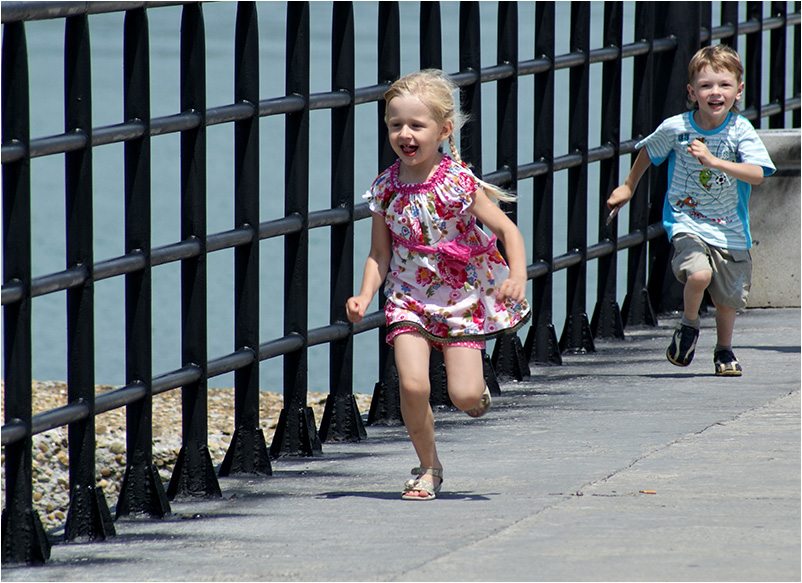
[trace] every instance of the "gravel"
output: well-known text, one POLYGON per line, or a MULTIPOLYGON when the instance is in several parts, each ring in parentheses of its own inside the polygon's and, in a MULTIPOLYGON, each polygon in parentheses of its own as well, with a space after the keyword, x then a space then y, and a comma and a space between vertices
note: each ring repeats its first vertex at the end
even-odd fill
MULTIPOLYGON (((65 426, 33 436, 33 505, 47 530, 61 528, 65 522, 69 504, 69 465, 68 432, 65 426)), ((126 466, 126 409, 120 408, 96 416, 96 483, 102 487, 109 507, 116 505, 126 466)), ((173 390, 153 397, 153 460, 166 488, 181 446, 181 391, 173 390)), ((222 462, 234 429, 234 389, 207 389, 208 413, 208 446, 215 468, 222 462)), ((59 381, 33 381, 33 414, 67 404, 67 384, 59 381)), ((283 395, 267 392, 260 392, 260 422, 267 444, 271 443, 283 403, 283 395)), ((307 393, 307 404, 313 408, 317 424, 322 417, 327 393, 307 393)), ((361 413, 368 413, 371 395, 355 394, 357 405, 361 413)), ((5 507, 5 452, 2 457, 2 502, 5 507)), ((111 390, 115 387, 97 386, 96 395, 111 390)))

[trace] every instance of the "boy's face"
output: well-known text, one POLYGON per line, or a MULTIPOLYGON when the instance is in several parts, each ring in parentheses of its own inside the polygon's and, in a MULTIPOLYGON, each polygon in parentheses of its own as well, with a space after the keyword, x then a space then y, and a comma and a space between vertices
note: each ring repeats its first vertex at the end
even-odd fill
POLYGON ((700 114, 708 121, 717 120, 722 122, 736 101, 740 99, 744 87, 743 83, 738 81, 734 73, 727 70, 715 71, 708 66, 697 73, 692 83, 686 86, 692 101, 698 104, 700 114))

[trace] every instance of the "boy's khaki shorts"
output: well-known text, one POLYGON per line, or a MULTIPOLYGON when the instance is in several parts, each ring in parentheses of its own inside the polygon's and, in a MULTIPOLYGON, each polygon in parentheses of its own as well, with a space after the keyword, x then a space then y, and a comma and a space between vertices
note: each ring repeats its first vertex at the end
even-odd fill
POLYGON ((682 233, 673 237, 671 242, 674 248, 674 256, 672 260, 672 269, 677 279, 684 284, 689 274, 704 270, 712 271, 712 279, 708 289, 712 299, 718 304, 742 310, 746 305, 751 284, 752 268, 751 253, 747 250, 726 249, 709 245, 694 235, 682 233))

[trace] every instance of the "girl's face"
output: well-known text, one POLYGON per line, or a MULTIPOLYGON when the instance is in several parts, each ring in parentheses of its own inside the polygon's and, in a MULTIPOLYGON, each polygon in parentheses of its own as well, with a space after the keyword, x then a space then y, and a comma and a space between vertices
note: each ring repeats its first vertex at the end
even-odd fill
POLYGON ((699 105, 699 118, 696 122, 702 122, 706 129, 712 129, 719 126, 724 120, 736 101, 740 98, 745 84, 738 82, 735 74, 727 70, 713 71, 709 66, 698 72, 692 83, 687 86, 691 100, 699 105))
POLYGON ((441 125, 434 120, 429 109, 416 95, 395 97, 388 103, 386 120, 390 145, 402 161, 402 178, 407 182, 425 182, 442 159, 438 150, 439 144, 451 134, 453 123, 449 121, 441 125))

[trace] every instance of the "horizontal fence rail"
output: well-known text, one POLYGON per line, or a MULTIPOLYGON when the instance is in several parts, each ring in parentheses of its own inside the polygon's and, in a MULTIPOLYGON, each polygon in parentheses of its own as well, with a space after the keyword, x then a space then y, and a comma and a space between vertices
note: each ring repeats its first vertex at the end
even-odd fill
MULTIPOLYGON (((355 87, 354 3, 331 4, 331 91, 310 93, 310 11, 308 2, 286 3, 286 95, 266 99, 259 95, 259 3, 241 2, 236 5, 234 104, 206 107, 205 26, 202 2, 4 2, 2 64, 3 274, 5 418, 2 430, 6 476, 2 562, 42 563, 49 558, 50 543, 32 503, 32 436, 61 426, 69 427, 71 496, 65 539, 103 539, 116 533, 104 495, 95 480, 94 416, 125 406, 127 425, 126 473, 115 514, 163 517, 175 497, 220 497, 220 489, 207 447, 206 392, 208 379, 234 372, 235 432, 218 474, 272 474, 270 458, 316 454, 327 439, 358 441, 367 437, 353 395, 353 336, 384 327, 383 309, 369 314, 358 324, 347 323, 344 307, 354 281, 354 224, 371 216, 366 203, 354 204, 354 108, 375 106, 378 121, 383 117, 383 94, 401 74, 399 2, 378 3, 377 84, 355 87), (59 292, 67 292, 68 403, 53 410, 32 414, 31 300, 59 292), (64 133, 31 137, 26 22, 57 19, 65 21, 64 133), (59 155, 65 159, 66 269, 33 278, 31 267, 31 159, 59 155), (93 128, 89 16, 123 12, 124 121, 93 128), (125 254, 99 260, 93 258, 92 150, 115 144, 124 146, 125 254), (95 396, 94 379, 94 284, 121 276, 125 282, 126 384, 95 396), (150 115, 149 13, 164 6, 182 6, 180 112, 160 117, 150 115), (180 135, 181 197, 181 241, 151 246, 151 139, 170 134, 180 135), (170 264, 181 265, 182 367, 153 375, 151 324, 153 267, 170 264), (207 127, 233 126, 235 225, 224 232, 206 233, 207 127), (207 353, 207 256, 225 250, 234 252, 234 352, 210 358, 207 353), (270 117, 284 119, 284 216, 259 221, 260 119, 270 117), (179 460, 166 491, 152 461, 152 396, 182 389, 183 435, 179 460), (259 242, 281 238, 284 251, 284 322, 263 341, 259 329, 259 242), (309 209, 310 111, 331 112, 331 209, 309 209), (309 232, 320 228, 330 231, 330 325, 309 329, 309 232), (259 362, 284 357, 284 407, 269 451, 259 425, 259 362), (309 347, 330 346, 330 391, 320 428, 306 404, 309 347)), ((656 170, 630 208, 629 233, 618 235, 617 222, 606 225, 605 197, 619 182, 619 163, 665 116, 684 110, 687 59, 700 47, 718 40, 743 51, 748 85, 743 113, 757 128, 765 118, 771 127, 799 126, 799 3, 772 2, 767 15, 761 3, 721 2, 721 22, 713 26, 711 2, 635 3, 635 42, 623 44, 623 4, 604 2, 604 46, 590 48, 590 3, 571 4, 570 52, 555 55, 555 6, 551 3, 535 3, 535 57, 521 61, 517 43, 520 26, 517 2, 459 2, 459 70, 451 72, 469 120, 460 135, 462 155, 488 182, 514 190, 531 180, 534 215, 520 217, 518 205, 504 203, 504 209, 516 222, 531 221, 534 231, 527 274, 532 283, 533 323, 523 344, 515 335, 497 340, 485 371, 494 392, 500 379, 527 377, 530 364, 560 364, 564 352, 594 352, 593 338, 622 338, 626 326, 654 325, 654 314, 678 307, 665 281, 668 248, 660 218, 661 176, 656 170), (564 70, 570 75, 569 153, 555 157, 555 73, 564 70), (496 169, 482 173, 482 90, 496 89, 496 169), (554 256, 554 175, 565 172, 568 183, 568 252, 554 256), (518 81, 534 79, 534 135, 521 137, 518 125, 518 81), (497 63, 488 65, 479 54, 483 32, 479 9, 497 11, 497 63), (566 273, 566 321, 559 341, 553 323, 554 273, 566 273), (590 103, 589 70, 600 64, 605 104, 590 103), (587 318, 588 265, 597 261, 596 306, 591 320, 587 318), (626 251, 626 299, 620 308, 616 298, 619 253, 626 251), (601 114, 602 145, 588 147, 588 116, 601 114), (598 242, 588 241, 589 208, 599 212, 598 242), (535 140, 532 160, 518 160, 520 139, 535 140), (634 87, 621 87, 623 62, 633 63, 634 87), (620 136, 622 114, 633 118, 632 136, 620 136), (588 166, 598 164, 601 183, 589 185, 588 166), (623 92, 632 90, 632 111, 622 111, 623 92), (771 71, 763 71, 763 50, 770 52, 771 71), (769 85, 769 103, 761 103, 761 84, 769 85)), ((367 423, 400 423, 390 350, 379 340, 380 370, 367 423)), ((421 67, 443 68, 439 2, 421 2, 420 7, 421 67)), ((394 162, 380 122, 377 172, 394 162)), ((432 403, 450 405, 443 383, 432 383, 432 403)))

